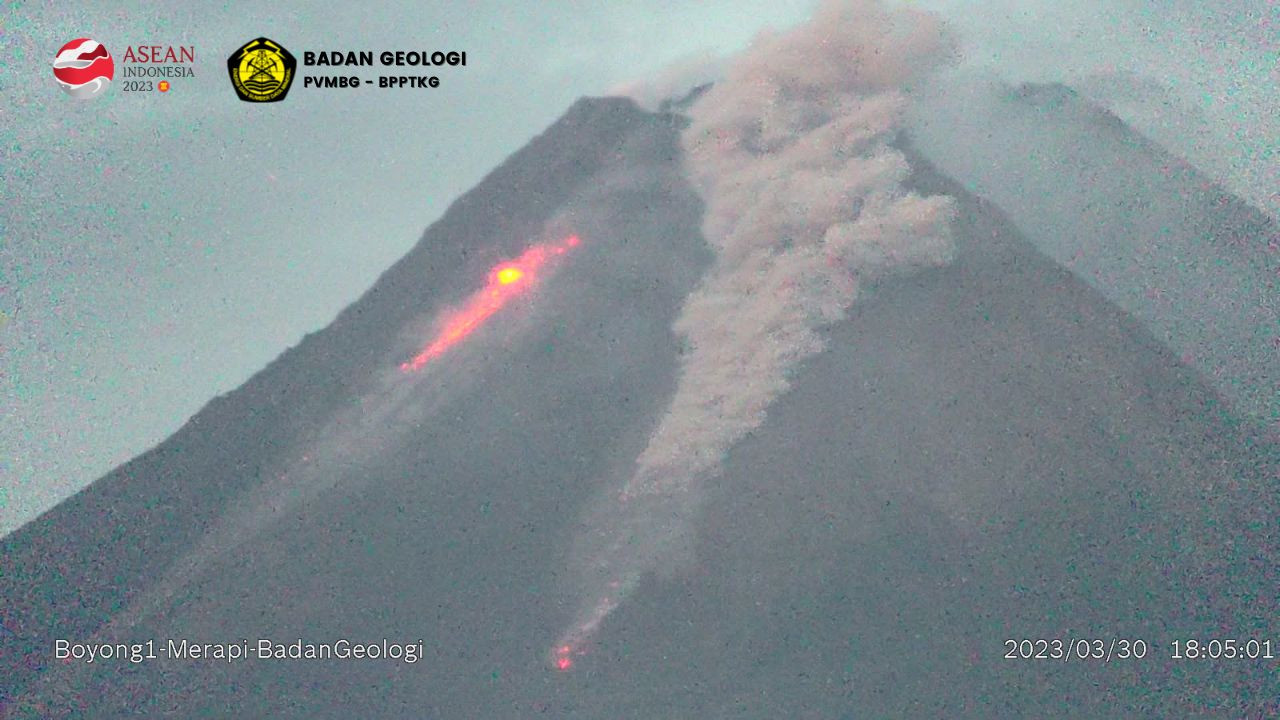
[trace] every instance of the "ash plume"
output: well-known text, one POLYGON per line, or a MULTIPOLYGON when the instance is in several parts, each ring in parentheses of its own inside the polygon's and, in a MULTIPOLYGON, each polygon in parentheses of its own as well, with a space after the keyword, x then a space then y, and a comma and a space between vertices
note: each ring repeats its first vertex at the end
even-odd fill
POLYGON ((630 98, 643 108, 650 111, 658 111, 667 103, 685 96, 697 87, 715 82, 723 76, 726 59, 708 51, 688 55, 673 61, 653 76, 624 82, 611 89, 608 94, 630 98))
POLYGON ((587 598, 576 623, 556 646, 561 667, 645 572, 660 569, 683 543, 698 505, 700 481, 718 472, 727 451, 748 432, 760 426, 771 403, 789 387, 789 376, 801 361, 824 349, 821 327, 842 318, 864 283, 888 273, 944 264, 951 258, 952 198, 919 196, 901 187, 910 167, 894 145, 913 84, 945 61, 952 45, 938 19, 922 12, 891 8, 872 0, 825 3, 809 22, 785 32, 763 34, 728 66, 725 77, 690 107, 690 124, 682 137, 687 172, 706 205, 703 233, 715 252, 715 262, 673 326, 687 346, 675 395, 618 497, 598 504, 588 517, 579 544, 587 598))

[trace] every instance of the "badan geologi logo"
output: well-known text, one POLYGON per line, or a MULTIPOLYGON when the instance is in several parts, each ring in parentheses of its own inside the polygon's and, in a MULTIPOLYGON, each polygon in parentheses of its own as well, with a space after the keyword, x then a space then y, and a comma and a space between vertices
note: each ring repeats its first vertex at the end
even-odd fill
POLYGON ((251 102, 276 102, 284 99, 293 80, 297 61, 284 47, 263 36, 247 43, 232 54, 227 62, 229 74, 234 88, 241 100, 251 102))
POLYGON ((96 41, 86 38, 74 39, 62 47, 55 57, 53 64, 53 73, 61 88, 74 98, 85 99, 96 97, 106 90, 114 76, 114 61, 105 47, 96 41))

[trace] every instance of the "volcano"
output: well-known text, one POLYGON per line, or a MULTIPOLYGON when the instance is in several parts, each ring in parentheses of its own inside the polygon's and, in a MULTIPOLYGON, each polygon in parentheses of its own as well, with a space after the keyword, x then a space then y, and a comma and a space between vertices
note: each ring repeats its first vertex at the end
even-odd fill
MULTIPOLYGON (((571 548, 585 510, 626 475, 674 393, 684 348, 671 325, 713 260, 701 230, 704 205, 684 176, 680 108, 648 113, 624 98, 585 99, 455 202, 419 243, 325 329, 307 337, 236 390, 212 401, 171 437, 0 541, 0 696, 7 717, 751 717, 1217 717, 1276 712, 1276 659, 1187 659, 1189 643, 1215 639, 1280 655, 1276 607, 1279 451, 1267 428, 1240 415, 1203 374, 1097 289, 1035 247, 998 207, 937 170, 906 134, 896 143, 911 165, 910 188, 955 198, 954 257, 949 264, 876 281, 845 317, 822 330, 827 348, 802 362, 761 425, 733 446, 710 482, 680 560, 644 576, 564 673, 548 662, 548 650, 578 609, 571 548), (432 321, 465 304, 493 269, 537 244, 573 235, 583 239, 534 290, 507 303, 465 340, 407 377, 398 367, 432 339, 432 321), (55 659, 55 643, 246 643, 422 643, 418 662, 362 659, 55 659), (388 415, 368 409, 390 377, 405 383, 388 415), (1040 658, 1038 640, 1081 648, 1074 657, 1040 658)), ((1146 142, 1130 143, 1123 161, 1131 174, 1177 162, 1146 142)), ((1244 204, 1229 198, 1199 211, 1206 228, 1244 204)))

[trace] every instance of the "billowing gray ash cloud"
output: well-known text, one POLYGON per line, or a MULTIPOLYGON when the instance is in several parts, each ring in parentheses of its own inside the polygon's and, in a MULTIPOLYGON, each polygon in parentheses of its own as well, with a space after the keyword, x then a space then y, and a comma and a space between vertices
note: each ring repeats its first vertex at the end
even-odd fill
POLYGON ((702 231, 715 252, 715 263, 686 302, 673 328, 686 344, 676 393, 621 491, 595 505, 579 544, 586 594, 578 620, 555 647, 561 667, 645 573, 675 560, 699 503, 699 482, 717 471, 728 448, 762 423, 769 405, 789 387, 788 376, 800 362, 824 348, 820 328, 842 318, 858 294, 860 284, 884 274, 946 263, 951 256, 951 197, 925 197, 902 188, 910 167, 893 143, 901 126, 910 86, 940 63, 950 46, 937 18, 921 12, 889 9, 877 1, 828 2, 806 23, 781 34, 763 34, 729 66, 726 77, 694 102, 683 138, 687 171, 707 207, 702 231))

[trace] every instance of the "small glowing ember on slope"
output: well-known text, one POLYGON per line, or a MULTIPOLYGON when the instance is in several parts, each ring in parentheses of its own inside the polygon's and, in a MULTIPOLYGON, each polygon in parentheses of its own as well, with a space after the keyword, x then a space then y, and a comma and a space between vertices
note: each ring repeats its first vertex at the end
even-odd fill
POLYGON ((562 671, 566 671, 572 668, 573 662, 570 656, 572 649, 569 645, 564 645, 556 649, 556 653, 555 664, 557 668, 562 671))

